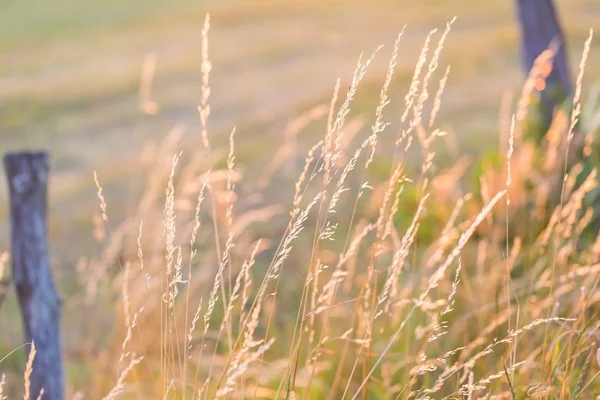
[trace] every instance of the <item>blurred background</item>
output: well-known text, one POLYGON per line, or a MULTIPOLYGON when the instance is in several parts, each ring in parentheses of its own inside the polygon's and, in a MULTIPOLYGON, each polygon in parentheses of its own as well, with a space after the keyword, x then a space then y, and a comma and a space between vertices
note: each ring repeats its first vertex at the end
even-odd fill
MULTIPOLYGON (((218 189, 211 192, 213 208, 201 210, 227 231, 241 230, 234 255, 237 264, 259 238, 265 240, 255 270, 266 271, 268 257, 286 230, 296 179, 302 170, 307 151, 325 135, 330 100, 338 77, 341 82, 338 108, 345 95, 361 52, 364 60, 383 44, 360 85, 344 128, 343 154, 348 154, 370 134, 395 39, 406 24, 383 121, 391 124, 380 136, 376 156, 364 177, 374 188, 372 196, 357 208, 364 221, 376 219, 393 165, 392 153, 406 94, 425 38, 432 29, 438 29, 430 45, 430 55, 449 21, 455 18, 430 89, 432 96, 448 65, 451 69, 436 126, 448 133, 433 145, 435 154, 432 212, 424 216, 415 248, 433 243, 440 220, 447 221, 456 200, 465 194, 458 188, 464 175, 476 192, 484 171, 504 189, 506 180, 480 161, 494 160, 505 165, 507 124, 525 79, 515 1, 433 0, 54 0, 2 0, 0 7, 0 154, 13 150, 40 149, 51 152, 49 232, 51 266, 65 304, 66 357, 69 391, 89 391, 95 399, 113 385, 112 377, 97 373, 118 364, 124 348, 121 309, 121 260, 137 259, 138 227, 143 218, 147 266, 162 266, 163 205, 173 154, 184 151, 176 176, 178 239, 188 246, 196 198, 204 172, 214 166, 218 189), (211 15, 209 36, 210 86, 208 133, 214 153, 203 151, 198 105, 201 101, 202 28, 207 13, 211 15), (235 228, 229 219, 225 186, 230 131, 235 127, 235 228), (104 233, 94 173, 103 187, 109 221, 104 233), (456 168, 445 176, 444 167, 456 168)), ((310 233, 300 236, 289 259, 276 314, 274 301, 265 303, 266 312, 277 315, 270 334, 280 338, 274 354, 285 354, 300 299, 301 280, 314 240, 310 233)), ((600 29, 600 0, 556 0, 573 81, 590 27, 600 29)), ((196 297, 207 293, 222 255, 213 245, 226 242, 210 229, 200 229, 193 285, 187 287, 196 297)), ((156 346, 156 302, 147 301, 141 268, 132 298, 148 308, 136 345, 158 360, 162 350, 156 346)), ((15 298, 7 297, 0 323, 0 357, 23 344, 15 298)), ((600 41, 594 40, 588 60, 582 101, 584 109, 600 91, 600 41)), ((0 253, 9 249, 8 192, 4 172, 0 173, 0 253)), ((482 280, 473 281, 461 311, 497 302, 500 290, 478 294, 482 280)), ((399 205, 398 226, 410 226, 420 195, 418 185, 407 185, 406 202, 399 205)), ((495 254, 488 265, 477 257, 477 280, 483 276, 483 264, 501 285, 504 259, 495 254)), ((358 202, 344 198, 333 221, 352 222, 358 202)), ((403 172, 409 177, 422 177, 419 145, 403 172)), ((412 266, 407 292, 416 291, 429 272, 412 266)), ((21 380, 24 351, 10 358, 13 383, 21 380)), ((319 252, 319 263, 335 260, 343 231, 337 242, 319 252)), ((458 322, 458 330, 465 326, 475 338, 489 322, 458 322)), ((514 160, 515 170, 526 170, 532 162, 525 152, 514 160)), ((346 184, 357 190, 363 181, 351 174, 346 184)), ((476 216, 482 207, 472 203, 466 213, 476 216)), ((335 317, 345 322, 350 316, 343 310, 335 317)), ((352 279, 343 294, 351 298, 352 279)), ((569 311, 577 299, 562 303, 569 311)), ((468 336, 459 330, 456 343, 468 336)), ((418 351, 406 340, 407 351, 418 351)))
MULTIPOLYGON (((452 146, 462 153, 479 154, 498 147, 498 125, 503 105, 509 103, 524 78, 515 8, 512 1, 430 0, 361 1, 315 0, 296 1, 188 0, 53 0, 3 1, 0 17, 0 152, 21 149, 48 149, 52 155, 50 222, 51 259, 60 264, 71 264, 94 243, 92 215, 99 210, 93 176, 94 169, 104 187, 112 221, 119 221, 132 212, 139 197, 143 155, 147 144, 162 139, 178 123, 186 144, 199 144, 200 134, 197 107, 200 100, 201 29, 205 14, 211 13, 210 56, 212 62, 209 133, 215 147, 225 148, 231 127, 237 126, 237 157, 247 180, 257 179, 275 150, 283 144, 285 124, 308 109, 329 101, 337 77, 341 77, 343 95, 361 51, 369 55, 381 44, 385 45, 362 84, 352 113, 369 113, 364 130, 369 128, 395 36, 407 24, 400 48, 399 63, 390 94, 393 100, 386 117, 393 122, 401 111, 398 100, 403 98, 426 34, 435 27, 442 29, 454 16, 458 16, 442 55, 442 69, 452 68, 438 121, 454 134, 452 146), (145 67, 147 80, 140 92, 145 67)), ((556 2, 568 42, 568 55, 575 70, 587 32, 600 21, 600 2, 593 0, 560 0, 556 2)), ((7 191, 3 173, 0 188, 0 249, 8 249, 7 191)), ((298 160, 324 134, 322 126, 304 129, 298 136, 298 160)), ((585 86, 592 89, 600 76, 598 51, 592 48, 585 86)), ((442 163, 453 158, 453 154, 439 154, 442 163)))

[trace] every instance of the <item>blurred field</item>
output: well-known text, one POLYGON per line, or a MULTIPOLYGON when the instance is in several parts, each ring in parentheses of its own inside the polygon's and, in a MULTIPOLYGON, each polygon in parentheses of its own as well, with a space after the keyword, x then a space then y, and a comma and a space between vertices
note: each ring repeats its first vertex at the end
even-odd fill
MULTIPOLYGON (((503 175, 507 117, 524 80, 514 5, 509 1, 350 1, 134 0, 58 0, 51 4, 34 0, 2 6, 0 17, 0 152, 25 148, 48 149, 53 156, 50 202, 50 248, 53 267, 65 299, 69 390, 89 390, 93 399, 112 387, 114 378, 97 372, 119 365, 118 356, 125 350, 122 305, 126 302, 122 261, 137 257, 137 224, 143 216, 147 268, 162 275, 164 191, 173 154, 184 151, 176 179, 177 243, 186 249, 199 181, 210 161, 225 169, 229 134, 234 126, 236 169, 244 179, 236 181, 235 222, 245 227, 236 242, 234 274, 256 239, 265 238, 265 254, 259 253, 254 279, 259 283, 286 232, 286 214, 307 150, 324 135, 326 113, 300 131, 282 165, 276 165, 271 183, 260 186, 267 167, 286 141, 288 123, 313 107, 328 103, 337 77, 341 78, 340 98, 344 97, 360 53, 369 56, 379 45, 384 44, 360 86, 346 125, 346 135, 359 125, 357 139, 369 136, 395 37, 405 24, 396 71, 388 95, 392 98, 383 118, 391 124, 379 140, 376 158, 365 176, 376 188, 363 205, 345 198, 330 221, 343 225, 327 247, 311 236, 313 227, 318 233, 321 209, 307 221, 308 233, 298 236, 281 285, 278 303, 267 298, 256 334, 279 338, 264 368, 273 373, 262 385, 268 399, 284 379, 282 363, 294 344, 296 311, 300 316, 303 294, 324 292, 322 281, 308 289, 312 271, 324 263, 334 263, 359 223, 375 221, 392 168, 393 146, 405 97, 424 38, 433 27, 442 32, 447 22, 457 17, 443 50, 436 81, 448 64, 452 68, 437 124, 449 134, 437 140, 431 187, 433 201, 422 216, 420 229, 411 242, 398 301, 374 335, 374 355, 380 352, 409 303, 419 296, 433 267, 438 265, 495 191, 505 187, 503 175), (198 110, 201 93, 201 30, 206 12, 211 13, 210 58, 212 62, 209 130, 215 161, 202 152, 198 110), (149 99, 158 105, 156 116, 143 112, 139 94, 142 67, 149 54, 156 54, 156 70, 149 99), (94 236, 94 216, 100 211, 92 172, 97 172, 109 208, 108 241, 99 244, 94 236), (475 201, 467 204, 455 227, 438 235, 463 191, 455 177, 464 172, 475 201), (151 192, 147 220, 136 208, 144 190, 151 192), (175 126, 183 130, 182 140, 170 147, 162 143, 175 126), (159 185, 144 179, 153 166, 159 185), (128 216, 135 225, 118 230, 128 216), (473 164, 463 164, 462 155, 472 156, 473 164), (479 156, 493 154, 480 165, 479 156), (360 214, 354 222, 353 205, 360 214), (257 208, 276 205, 267 211, 257 208)), ((474 341, 472 350, 513 328, 536 323, 551 307, 555 268, 563 314, 578 318, 566 333, 556 334, 562 346, 548 357, 555 367, 566 356, 568 379, 555 369, 547 380, 571 382, 583 369, 580 356, 594 347, 583 334, 574 339, 590 311, 568 274, 572 269, 582 287, 596 288, 591 271, 597 271, 600 246, 578 253, 576 241, 586 225, 574 227, 583 207, 575 189, 565 224, 577 234, 555 241, 556 254, 539 244, 528 224, 534 216, 510 214, 511 236, 501 217, 486 215, 484 226, 464 249, 465 265, 452 333, 435 344, 437 353, 474 341), (506 277, 508 240, 526 231, 511 247, 512 281, 506 277)), ((155 395, 163 377, 156 378, 157 362, 167 352, 156 343, 157 315, 163 313, 162 286, 144 289, 145 271, 135 269, 130 308, 147 307, 131 347, 147 357, 146 369, 133 377, 135 390, 155 395)), ((377 372, 372 395, 384 399, 397 388, 386 380, 388 371, 409 390, 416 381, 410 366, 418 363, 421 326, 440 320, 433 301, 451 300, 459 272, 431 290, 431 308, 408 313, 408 334, 391 349, 406 358, 377 372)), ((231 223, 225 216, 226 190, 218 185, 210 200, 221 209, 203 210, 202 219, 227 228, 217 238, 211 229, 200 230, 198 257, 192 261, 195 280, 184 285, 195 306, 200 295, 206 299, 231 223)), ((600 18, 600 3, 594 0, 562 0, 557 2, 575 75, 585 38, 600 18)), ((360 298, 373 242, 352 261, 359 266, 340 294, 340 309, 316 321, 316 331, 343 334, 337 322, 361 325, 360 298)), ((386 252, 398 248, 400 237, 412 221, 421 193, 421 151, 417 149, 403 172, 417 180, 407 185, 397 215, 389 215, 390 226, 397 225, 386 252)), ((540 189, 529 191, 543 155, 523 146, 515 156, 515 214, 540 189)), ((9 316, 0 324, 0 350, 8 352, 21 342, 13 297, 1 311, 9 316)), ((600 81, 600 43, 593 42, 584 84, 584 102, 600 81)), ((8 248, 7 192, 3 175, 0 179, 0 251, 8 248)), ((305 394, 307 398, 322 398, 338 370, 326 370, 305 394)), ((215 344, 215 368, 222 368, 228 355, 224 339, 214 341, 218 324, 201 337, 215 344)), ((538 360, 547 343, 539 331, 523 344, 538 360)), ((378 258, 373 293, 380 289, 390 253, 378 258)), ((497 372, 501 359, 473 368, 478 377, 497 372)), ((21 375, 22 353, 7 360, 13 378, 21 375)), ((521 390, 538 378, 536 369, 524 369, 521 390)), ((301 358, 306 364, 299 386, 306 384, 312 340, 301 358)), ((347 145, 336 172, 347 162, 358 139, 347 145)), ((347 180, 354 196, 360 182, 354 172, 347 180)), ((190 315, 187 303, 165 319, 190 315)), ((333 343, 328 350, 335 367, 340 346, 333 343)), ((541 174, 544 187, 555 176, 541 174)), ((213 320, 223 319, 219 302, 213 320)), ((433 383, 428 376, 418 380, 425 387, 433 383)), ((254 286, 250 301, 261 297, 254 286)), ((346 373, 343 361, 338 371, 346 373)))
MULTIPOLYGON (((109 202, 130 205, 114 211, 113 218, 122 218, 130 212, 137 192, 129 183, 139 170, 139 159, 144 143, 163 137, 176 122, 186 125, 185 140, 198 141, 198 118, 196 110, 200 85, 200 32, 204 14, 210 11, 213 21, 210 50, 213 63, 210 133, 218 138, 237 125, 239 157, 249 170, 259 170, 262 156, 281 144, 281 130, 287 121, 309 107, 327 101, 337 76, 347 82, 360 52, 370 53, 380 44, 386 45, 367 77, 354 110, 371 112, 384 74, 389 48, 399 30, 407 23, 395 82, 390 92, 393 99, 402 97, 426 33, 457 15, 458 19, 445 50, 442 62, 453 66, 440 119, 456 133, 462 151, 479 152, 495 147, 500 106, 503 94, 516 88, 524 76, 519 63, 518 34, 512 2, 433 1, 209 1, 93 1, 59 0, 51 4, 35 0, 4 4, 0 18, 0 149, 45 148, 53 155, 52 222, 53 257, 72 259, 80 254, 72 245, 90 225, 90 212, 96 208, 91 171, 97 170, 109 193, 109 202), (157 116, 144 116, 139 109, 138 92, 142 63, 147 52, 157 52, 158 60, 152 96, 161 109, 157 116)), ((600 4, 592 0, 565 0, 557 2, 569 40, 570 54, 575 61, 587 30, 600 18, 600 4)), ((593 83, 600 75, 597 68, 590 68, 588 82, 593 83)), ((311 144, 322 132, 302 132, 311 144)), ((0 220, 6 228, 6 207, 2 206, 0 220)), ((6 248, 6 229, 1 230, 0 243, 6 248)), ((0 191, 4 204, 6 189, 2 183, 0 191)), ((598 60, 597 52, 592 52, 592 61, 598 60)))

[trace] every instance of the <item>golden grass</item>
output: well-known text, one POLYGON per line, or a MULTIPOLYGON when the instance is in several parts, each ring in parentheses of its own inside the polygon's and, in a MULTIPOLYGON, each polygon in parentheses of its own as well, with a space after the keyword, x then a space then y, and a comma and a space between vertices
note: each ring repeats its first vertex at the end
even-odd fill
POLYGON ((30 380, 33 369, 33 363, 35 359, 36 353, 36 349, 35 344, 33 341, 30 348, 27 362, 24 375, 24 399, 29 400, 31 396, 30 391, 31 382, 30 380))
MULTIPOLYGON (((146 190, 133 217, 120 226, 109 226, 106 197, 94 172, 101 213, 96 236, 104 251, 79 269, 79 288, 67 305, 67 312, 81 309, 84 338, 67 337, 67 365, 83 365, 84 377, 69 379, 70 393, 93 398, 279 398, 380 399, 487 398, 590 398, 600 387, 596 380, 598 365, 592 361, 598 327, 597 310, 600 263, 600 236, 586 239, 586 230, 594 225, 594 209, 585 201, 597 186, 595 168, 583 175, 587 155, 572 167, 568 162, 580 109, 583 73, 592 35, 586 43, 570 119, 559 113, 544 142, 537 147, 520 140, 529 105, 542 87, 537 81, 548 76, 552 49, 545 53, 526 82, 507 136, 506 155, 501 165, 485 169, 477 192, 461 182, 466 169, 461 161, 448 171, 439 171, 435 161, 446 132, 435 125, 450 69, 437 72, 451 21, 430 53, 436 30, 427 35, 400 111, 402 125, 396 133, 391 168, 383 181, 372 173, 381 135, 392 135, 384 116, 391 98, 390 85, 400 55, 401 32, 395 42, 369 135, 354 142, 351 111, 361 83, 380 48, 365 60, 360 57, 345 97, 338 109, 340 79, 336 82, 330 107, 319 105, 291 123, 286 138, 295 138, 304 127, 324 117, 324 138, 309 148, 297 180, 289 188, 291 210, 285 219, 264 194, 266 186, 273 185, 283 162, 296 155, 296 140, 287 140, 255 186, 242 180, 243 168, 236 160, 235 129, 229 135, 229 151, 223 155, 211 145, 209 130, 211 65, 208 52, 210 20, 207 15, 202 33, 201 95, 199 107, 201 147, 180 149, 181 132, 175 128, 153 152, 146 190), (415 143, 421 149, 421 166, 416 172, 407 167, 406 158, 415 143), (559 202, 552 205, 550 194, 558 177, 561 185, 559 202), (429 86, 438 78, 440 84, 432 97, 429 86), (549 156, 553 162, 541 164, 535 160, 549 156), (425 230, 436 239, 426 241, 425 230)), ((148 58, 139 94, 142 111, 151 114, 151 82, 156 60, 148 58)), ((33 344, 25 374, 25 399, 35 351, 33 344)), ((593 132, 576 132, 586 136, 586 146, 591 146, 593 132)), ((4 374, 0 386, 0 400, 5 386, 4 374)))

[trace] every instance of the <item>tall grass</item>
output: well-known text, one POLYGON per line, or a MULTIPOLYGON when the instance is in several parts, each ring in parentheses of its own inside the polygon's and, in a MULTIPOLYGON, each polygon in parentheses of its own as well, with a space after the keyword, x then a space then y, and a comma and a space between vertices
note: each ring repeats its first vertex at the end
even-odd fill
MULTIPOLYGON (((541 144, 529 143, 522 134, 527 114, 551 68, 552 48, 541 55, 524 87, 511 124, 503 162, 485 170, 476 189, 467 185, 462 161, 445 171, 436 166, 436 152, 445 151, 441 139, 448 134, 436 125, 450 66, 439 69, 445 40, 449 37, 452 21, 438 37, 435 30, 427 35, 401 110, 389 110, 393 74, 401 51, 401 32, 395 42, 369 135, 361 139, 349 113, 364 77, 381 47, 367 58, 360 57, 345 97, 339 104, 341 81, 336 82, 330 106, 320 105, 291 123, 284 143, 256 185, 241 185, 243 173, 235 157, 235 128, 231 132, 228 152, 222 153, 211 145, 209 32, 208 16, 202 34, 202 83, 199 108, 201 147, 183 147, 177 126, 151 154, 146 189, 132 218, 117 227, 108 218, 112 204, 102 193, 101 174, 95 175, 101 213, 96 225, 104 251, 78 268, 80 291, 66 302, 67 311, 81 315, 80 337, 66 333, 68 365, 82 365, 82 372, 69 376, 70 393, 78 398, 278 398, 327 399, 540 398, 589 398, 600 391, 598 365, 592 360, 598 331, 597 307, 600 270, 600 236, 596 236, 594 205, 585 200, 597 189, 596 170, 583 167, 593 157, 593 132, 576 131, 585 62, 592 36, 586 43, 571 114, 560 111, 541 144), (296 134, 310 122, 324 117, 329 109, 323 138, 309 149, 296 182, 285 188, 270 181, 287 158, 296 154, 296 134), (395 136, 391 169, 384 180, 371 171, 384 135, 395 136), (291 211, 286 214, 268 198, 271 192, 289 192, 291 211), (410 152, 421 152, 421 167, 414 173, 405 160, 410 152), (391 112, 400 115, 401 126, 395 134, 384 116, 391 112), (568 154, 583 154, 573 161, 568 154)), ((146 60, 140 98, 143 112, 158 113, 158 105, 150 100, 155 57, 146 60)), ((5 385, 4 374, 0 383, 0 399, 5 385)))

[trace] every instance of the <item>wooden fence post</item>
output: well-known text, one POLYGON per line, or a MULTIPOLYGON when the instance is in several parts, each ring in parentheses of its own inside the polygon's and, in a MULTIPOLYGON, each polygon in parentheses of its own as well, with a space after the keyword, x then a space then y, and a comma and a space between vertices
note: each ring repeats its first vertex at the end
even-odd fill
POLYGON ((566 55, 566 47, 564 35, 552 0, 516 0, 521 33, 523 58, 526 74, 530 71, 536 58, 553 42, 559 46, 553 61, 552 71, 546 81, 546 89, 541 92, 541 109, 542 129, 544 134, 550 125, 555 107, 560 105, 572 92, 569 67, 566 55))
POLYGON ((60 330, 61 302, 55 288, 49 265, 46 233, 47 185, 49 169, 47 152, 21 152, 6 154, 4 161, 10 193, 10 214, 12 274, 16 288, 24 326, 25 338, 27 343, 35 342, 36 351, 30 385, 31 399, 36 399, 43 388, 43 400, 64 400, 64 380, 62 354, 62 343, 60 330))

